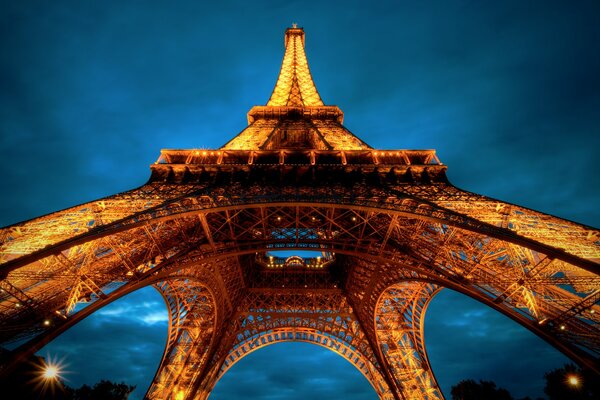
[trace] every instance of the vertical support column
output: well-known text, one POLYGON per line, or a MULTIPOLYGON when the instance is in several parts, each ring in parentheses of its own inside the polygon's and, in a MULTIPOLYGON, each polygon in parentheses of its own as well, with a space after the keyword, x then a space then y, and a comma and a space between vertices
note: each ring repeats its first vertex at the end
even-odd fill
POLYGON ((444 399, 431 370, 425 349, 423 334, 423 321, 425 310, 437 287, 432 284, 412 281, 400 283, 386 289, 381 296, 378 302, 375 313, 375 328, 378 344, 391 374, 407 399, 423 400, 444 399))
POLYGON ((215 328, 217 321, 217 307, 213 296, 208 288, 199 282, 192 281, 188 279, 161 282, 157 286, 163 295, 168 306, 170 315, 169 333, 166 348, 160 365, 145 398, 150 399, 181 400, 191 398, 194 385, 207 361, 207 356, 213 343, 215 328))

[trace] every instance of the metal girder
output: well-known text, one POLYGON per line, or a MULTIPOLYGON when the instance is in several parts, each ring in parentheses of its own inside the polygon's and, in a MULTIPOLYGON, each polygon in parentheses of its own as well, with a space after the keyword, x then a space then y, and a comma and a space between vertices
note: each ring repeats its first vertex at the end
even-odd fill
MULTIPOLYGON (((26 267, 12 271, 7 281, 24 293, 44 293, 40 289, 39 272, 35 267, 40 263, 44 263, 48 279, 74 269, 80 271, 94 267, 94 287, 99 288, 115 280, 115 271, 120 280, 127 280, 127 274, 138 273, 132 266, 140 270, 155 257, 165 258, 165 247, 174 255, 183 238, 195 237, 199 246, 206 242, 205 254, 242 254, 259 249, 296 248, 317 249, 341 253, 384 256, 391 253, 391 260, 405 253, 428 264, 438 264, 437 271, 447 278, 462 277, 478 287, 482 293, 510 304, 520 311, 526 304, 533 318, 539 321, 572 308, 582 300, 581 296, 571 292, 549 293, 548 288, 569 283, 580 289, 582 283, 594 286, 595 275, 542 253, 463 229, 416 218, 410 218, 385 210, 353 209, 325 204, 320 207, 314 204, 291 207, 279 204, 271 205, 264 204, 259 207, 245 207, 235 210, 213 211, 205 215, 206 222, 199 231, 192 216, 173 220, 158 220, 152 224, 147 222, 132 231, 112 234, 109 245, 102 237, 79 245, 31 265, 29 274, 26 267), (142 229, 143 235, 135 234, 136 230, 142 229), (211 245, 207 233, 214 239, 211 245), (113 251, 118 246, 120 252, 113 251)), ((24 311, 5 308, 6 312, 0 317, 12 319, 24 311)), ((71 309, 80 293, 68 302, 67 310, 71 309)), ((61 280, 47 279, 41 285, 50 285, 61 280)), ((96 292, 88 285, 83 297, 96 292)), ((43 306, 38 306, 37 313, 42 310, 43 306)))
POLYGON ((317 344, 330 349, 345 358, 359 369, 372 385, 381 398, 393 398, 382 375, 380 367, 364 333, 355 318, 342 290, 333 288, 329 290, 289 289, 282 291, 268 291, 257 289, 250 289, 238 305, 238 310, 229 325, 225 335, 230 340, 223 340, 220 350, 216 353, 213 364, 218 372, 211 383, 205 386, 212 388, 218 379, 241 358, 247 354, 260 348, 273 343, 298 340, 317 344))
POLYGON ((413 400, 425 400, 442 399, 443 397, 434 376, 426 354, 423 333, 423 318, 428 304, 436 290, 436 285, 413 281, 400 283, 388 288, 381 296, 377 305, 377 312, 375 316, 375 329, 381 351, 386 360, 386 364, 390 368, 392 375, 407 398, 413 400))
POLYGON ((157 284, 158 289, 162 292, 169 309, 169 332, 166 348, 158 370, 146 395, 150 399, 185 398, 189 397, 196 381, 201 378, 201 372, 206 365, 209 350, 213 343, 217 322, 217 311, 216 300, 211 290, 202 284, 191 280, 169 280, 157 284))
MULTIPOLYGON (((202 224, 191 215, 183 218, 148 222, 130 231, 97 238, 25 267, 12 271, 6 281, 23 293, 35 299, 37 305, 26 320, 27 310, 15 310, 13 297, 6 295, 3 302, 4 312, 0 315, 7 327, 14 326, 6 334, 18 332, 22 321, 34 319, 38 323, 30 324, 31 334, 39 332, 41 321, 58 310, 65 316, 78 301, 93 301, 101 293, 101 288, 116 281, 126 282, 132 277, 153 267, 153 259, 171 257, 193 238, 197 262, 207 262, 211 259, 239 258, 257 251, 290 248, 315 249, 365 259, 377 259, 381 266, 365 275, 365 265, 347 271, 348 282, 364 275, 366 284, 362 289, 354 287, 349 291, 360 296, 359 301, 373 302, 382 282, 392 285, 386 278, 392 276, 399 281, 419 277, 445 286, 462 285, 476 292, 482 301, 500 302, 518 314, 548 330, 558 341, 586 347, 594 354, 600 347, 595 336, 598 314, 589 312, 582 304, 593 306, 586 294, 561 289, 565 284, 584 289, 598 281, 595 275, 543 253, 454 226, 417 218, 411 218, 385 210, 338 207, 330 204, 289 206, 278 203, 209 212, 204 216, 206 223, 202 224), (44 300, 44 293, 62 293, 42 290, 44 286, 61 284, 63 277, 69 283, 78 276, 88 277, 88 271, 92 271, 93 286, 78 283, 60 307, 60 297, 44 300), (34 267, 44 264, 45 275, 34 267)), ((218 268, 219 273, 235 272, 237 281, 237 295, 253 283, 239 268, 218 268)), ((227 294, 232 288, 221 281, 221 292, 227 294)), ((232 300, 226 300, 230 309, 236 307, 232 300)))
MULTIPOLYGON (((351 210, 363 213, 385 210, 388 214, 442 223, 487 235, 544 253, 589 270, 597 274, 600 268, 597 262, 600 257, 600 241, 588 240, 590 229, 564 221, 568 235, 572 235, 571 240, 565 240, 559 243, 551 237, 551 231, 544 231, 549 235, 550 240, 539 234, 535 240, 512 230, 503 228, 436 205, 427 198, 421 199, 405 198, 409 193, 400 193, 395 189, 390 193, 396 193, 395 197, 381 190, 377 193, 369 193, 370 198, 359 198, 340 189, 341 193, 331 197, 332 187, 325 193, 320 193, 317 187, 305 197, 295 190, 291 193, 274 193, 268 197, 264 197, 263 188, 256 187, 256 197, 249 196, 254 189, 240 188, 239 197, 230 192, 225 196, 216 194, 220 191, 212 187, 211 195, 201 195, 183 198, 178 201, 166 201, 163 207, 155 207, 151 210, 142 212, 107 225, 96 227, 61 242, 50 244, 43 248, 21 256, 14 254, 10 256, 10 260, 0 264, 0 270, 6 272, 48 256, 99 238, 135 228, 150 221, 167 221, 200 214, 219 214, 224 211, 278 206, 285 207, 300 203, 305 207, 332 208, 351 210), (315 201, 318 196, 320 202, 315 201), (570 245, 577 243, 575 247, 570 245)), ((554 230, 561 228, 562 221, 554 218, 558 221, 554 230)), ((3 251, 10 252, 12 243, 3 251)), ((260 216, 254 216, 255 221, 260 221, 260 216)))

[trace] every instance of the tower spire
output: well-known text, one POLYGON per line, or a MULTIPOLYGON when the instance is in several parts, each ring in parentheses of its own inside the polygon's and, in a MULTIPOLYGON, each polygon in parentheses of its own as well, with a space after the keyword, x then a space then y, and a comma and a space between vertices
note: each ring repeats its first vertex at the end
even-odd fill
POLYGON ((352 150, 371 149, 368 145, 354 135, 343 126, 343 112, 336 106, 325 106, 318 93, 310 73, 304 49, 305 39, 304 30, 293 23, 291 28, 286 29, 284 38, 285 52, 279 76, 271 96, 266 106, 254 106, 248 113, 248 127, 220 148, 226 150, 260 150, 295 149, 330 150, 352 150))
POLYGON ((298 28, 296 23, 286 30, 284 39, 285 47, 285 52, 279 76, 267 106, 324 106, 311 76, 305 52, 305 34, 303 28, 298 28))

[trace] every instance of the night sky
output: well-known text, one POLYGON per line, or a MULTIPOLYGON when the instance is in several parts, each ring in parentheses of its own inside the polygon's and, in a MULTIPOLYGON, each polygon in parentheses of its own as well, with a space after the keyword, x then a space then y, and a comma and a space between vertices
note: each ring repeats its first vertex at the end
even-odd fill
MULTIPOLYGON (((3 181, 0 220, 2 226, 140 186, 149 178, 149 165, 157 159, 161 148, 218 148, 246 126, 246 112, 254 105, 266 103, 275 83, 283 54, 283 32, 294 22, 305 28, 307 53, 312 74, 323 101, 345 111, 345 125, 374 148, 436 149, 453 183, 458 187, 593 226, 600 226, 600 184, 597 163, 600 135, 600 1, 502 1, 380 2, 270 2, 32 1, 3 2, 0 17, 0 171, 3 181)), ((425 322, 425 335, 432 366, 445 394, 461 379, 492 379, 517 396, 542 396, 544 372, 567 361, 562 355, 515 323, 463 296, 447 290, 434 298, 425 322)), ((71 386, 107 379, 138 385, 132 397, 140 400, 156 370, 166 339, 167 315, 163 301, 153 289, 140 290, 94 314, 40 352, 67 359, 71 386)), ((376 399, 365 378, 341 357, 317 346, 297 342, 270 346, 243 359, 218 384, 210 399, 332 399, 376 399)))

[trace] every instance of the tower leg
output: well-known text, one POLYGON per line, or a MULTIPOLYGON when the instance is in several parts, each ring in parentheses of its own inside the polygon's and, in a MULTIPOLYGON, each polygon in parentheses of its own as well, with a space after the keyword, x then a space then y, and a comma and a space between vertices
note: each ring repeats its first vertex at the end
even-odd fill
POLYGON ((216 321, 216 309, 215 300, 209 289, 201 283, 183 279, 163 282, 157 285, 162 292, 169 309, 169 316, 170 320, 168 338, 163 358, 151 385, 146 395, 148 399, 166 399, 181 400, 189 398, 192 388, 201 375, 207 361, 209 350, 213 344, 216 321))
POLYGON ((376 309, 375 328, 378 343, 386 364, 398 386, 402 390, 404 398, 411 400, 423 400, 444 399, 431 369, 425 349, 423 334, 423 317, 428 304, 436 290, 436 286, 431 284, 413 281, 400 283, 388 288, 381 296, 376 309))

